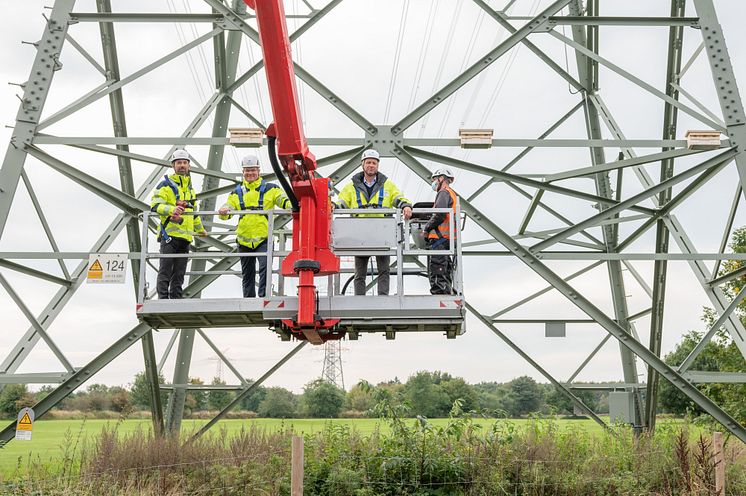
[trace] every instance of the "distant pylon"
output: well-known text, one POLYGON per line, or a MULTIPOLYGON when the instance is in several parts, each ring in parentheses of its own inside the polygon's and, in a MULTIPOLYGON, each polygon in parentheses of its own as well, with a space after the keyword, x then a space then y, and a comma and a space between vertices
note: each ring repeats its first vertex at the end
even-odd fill
POLYGON ((325 352, 321 379, 327 381, 341 389, 344 389, 344 382, 342 364, 342 355, 341 340, 330 340, 324 343, 324 350, 325 352))
MULTIPOLYGON (((215 377, 222 381, 224 373, 223 374, 224 368, 223 370, 224 365, 223 358, 216 353, 215 355, 208 358, 207 360, 216 362, 216 368, 215 377)), ((222 349, 222 353, 224 357, 229 349, 230 348, 222 349)), ((232 360, 232 358, 225 357, 227 359, 232 360)))
POLYGON ((215 377, 221 380, 223 379, 223 363, 221 359, 216 355, 207 359, 210 361, 215 361, 216 363, 216 368, 215 377))

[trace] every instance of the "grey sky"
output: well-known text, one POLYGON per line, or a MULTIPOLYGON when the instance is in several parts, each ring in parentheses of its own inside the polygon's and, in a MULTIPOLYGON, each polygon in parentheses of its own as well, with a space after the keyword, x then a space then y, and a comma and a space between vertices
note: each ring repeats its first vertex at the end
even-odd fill
MULTIPOLYGON (((470 1, 346 0, 293 46, 296 60, 374 123, 394 123, 507 35, 470 1)), ((494 127, 496 137, 534 138, 578 101, 563 81, 527 50, 517 47, 408 131, 408 136, 455 137, 459 127, 494 127)), ((375 382, 397 376, 403 379, 420 369, 442 369, 474 382, 540 375, 478 322, 469 319, 467 334, 452 342, 435 335, 400 336, 393 342, 376 335, 345 343, 344 367, 347 386, 362 378, 375 382)), ((211 91, 211 44, 188 60, 181 57, 124 90, 130 136, 178 136, 211 91)), ((125 287, 84 285, 49 330, 75 365, 82 365, 136 324, 130 274, 125 287)), ((117 210, 30 158, 26 166, 63 251, 86 251, 117 210)), ((467 298, 479 309, 490 314, 545 285, 516 260, 473 258, 465 261, 467 298)), ((665 76, 667 28, 616 28, 601 29, 601 54, 658 88, 665 76)), ((27 77, 35 50, 19 41, 36 41, 41 34, 44 1, 0 1, 3 15, 0 33, 0 81, 23 82, 27 77)), ((547 340, 540 326, 506 326, 502 329, 560 379, 566 378, 605 334, 598 326, 571 325, 566 339, 547 340)), ((733 165, 695 195, 676 213, 701 252, 716 251, 734 189, 735 169, 733 165)), ((600 93, 629 138, 659 138, 663 103, 602 68, 600 93)), ((178 31, 174 26, 123 24, 116 26, 122 75, 127 75, 209 29, 203 25, 178 31)), ((209 334, 247 377, 257 377, 291 348, 266 329, 215 330, 209 334)), ((683 331, 702 328, 699 318, 706 299, 684 261, 670 264, 663 351, 671 349, 683 331)), ((100 76, 71 47, 66 45, 45 112, 46 116, 100 84, 100 76)), ((48 247, 22 185, 0 246, 0 251, 46 251, 48 247)), ((358 128, 301 83, 301 100, 308 137, 361 136, 358 128)), ((746 37, 742 28, 746 5, 737 0, 715 0, 738 81, 746 81, 746 37)), ((475 203, 511 234, 516 230, 528 202, 503 185, 494 185, 475 203)), ((106 98, 44 131, 65 136, 111 136, 106 98)), ((588 152, 580 149, 534 150, 515 170, 521 173, 546 173, 589 165, 588 152)), ((267 382, 297 390, 320 373, 323 349, 308 347, 267 382)), ((55 155, 112 184, 119 184, 115 160, 62 147, 48 147, 55 155)), ((585 380, 614 380, 622 377, 617 344, 612 339, 578 379, 585 380)), ((57 287, 1 270, 36 314, 44 307, 57 287)), ((701 55, 681 83, 719 115, 708 66, 701 55)), ((5 292, 0 292, 0 308, 5 321, 0 339, 3 358, 28 326, 5 292)), ((546 295, 513 317, 582 318, 582 314, 556 295, 546 295)), ((94 382, 127 383, 142 366, 140 347, 136 345, 95 378, 94 382)), ((239 102, 267 123, 271 118, 262 71, 236 94, 239 102)), ((392 159, 383 159, 382 168, 414 201, 432 198, 428 186, 392 159)), ((606 271, 603 267, 572 282, 604 310, 612 313, 606 271)), ((601 2, 602 15, 668 15, 670 2, 601 2)), ((442 153, 498 168, 518 152, 515 148, 470 152, 440 149, 442 153)), ((183 0, 153 2, 113 0, 114 11, 184 11, 183 0)), ((69 32, 101 61, 97 25, 82 22, 69 32)), ((193 374, 208 380, 216 373, 212 353, 204 344, 195 347, 193 374)), ((17 87, 9 86, 0 91, 1 124, 12 125, 17 109, 17 87)), ((60 370, 42 343, 19 372, 60 370)), ((565 202, 548 194, 550 204, 574 220, 593 215, 586 202, 565 202)), ((546 34, 534 34, 531 39, 565 67, 564 46, 546 34)), ((582 111, 552 135, 556 137, 583 138, 582 111)), ((632 314, 647 305, 640 286, 625 272, 632 314)), ((459 172, 455 187, 466 196, 481 184, 477 173, 459 172)), ((238 279, 219 282, 207 296, 236 296, 240 291, 238 279)), ((546 6, 547 1, 518 0, 510 14, 528 15, 546 6)), ((261 54, 253 42, 245 41, 239 69, 246 70, 261 54)), ((226 149, 223 170, 237 173, 241 150, 226 149)), ((698 31, 687 28, 683 56, 688 57, 702 39, 698 31)), ((539 213, 530 228, 538 230, 558 227, 554 219, 539 213)), ((651 252, 654 230, 633 246, 632 252, 651 252)), ((569 274, 583 265, 576 262, 549 263, 562 274, 569 274)), ((679 135, 702 124, 680 113, 679 135)), ((132 151, 162 157, 166 147, 134 146, 132 151)), ((136 185, 150 173, 150 165, 134 164, 136 185)), ((624 181, 625 195, 641 190, 631 173, 624 181)), ((634 264, 649 284, 652 274, 652 262, 634 264)), ((463 239, 478 240, 485 236, 472 222, 463 239)), ((564 185, 592 192, 592 181, 574 180, 564 185)), ((643 341, 647 343, 648 317, 635 323, 643 341)), ((159 352, 166 345, 170 330, 155 335, 159 352)), ((93 1, 79 0, 75 11, 95 10, 93 1)), ((340 150, 320 146, 312 151, 320 158, 340 150)), ((204 163, 207 147, 193 147, 189 151, 204 163)), ((207 12, 206 4, 194 0, 187 2, 194 11, 207 12)), ((303 11, 300 0, 286 0, 287 9, 303 11)), ((247 125, 240 113, 232 113, 231 125, 247 125)), ((125 251, 126 243, 121 236, 110 251, 125 251)), ((10 129, 0 129, 0 143, 8 143, 10 129)), ((568 50, 568 69, 575 74, 574 54, 568 50)), ((31 266, 54 270, 54 264, 29 262, 31 266)), ((619 150, 607 149, 607 160, 613 160, 619 150)), ((630 233, 638 223, 622 226, 622 233, 630 233)), ((173 357, 164 370, 170 379, 173 357)), ((657 178, 655 164, 647 170, 657 178)), ((199 134, 209 135, 209 123, 199 134)), ((746 223, 741 213, 735 225, 746 223)), ((686 12, 695 15, 690 2, 686 12)))

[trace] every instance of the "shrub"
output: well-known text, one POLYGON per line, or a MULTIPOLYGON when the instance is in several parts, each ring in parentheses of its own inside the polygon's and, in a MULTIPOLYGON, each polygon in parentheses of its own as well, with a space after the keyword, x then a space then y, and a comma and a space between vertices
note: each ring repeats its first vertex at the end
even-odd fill
POLYGON ((265 397, 260 404, 257 412, 260 417, 275 418, 289 418, 294 416, 297 404, 296 400, 292 392, 280 387, 274 387, 268 389, 265 397))
MULTIPOLYGON (((629 427, 615 426, 608 432, 594 434, 582 429, 560 427, 556 420, 535 418, 525 424, 502 419, 483 427, 462 411, 462 402, 456 401, 446 422, 435 424, 420 416, 415 422, 402 417, 409 412, 404 405, 384 402, 375 408, 388 429, 377 428, 371 435, 363 436, 347 424, 327 422, 322 431, 305 435, 304 495, 313 496, 456 496, 501 494, 579 496, 646 494, 694 496, 712 494, 714 463, 709 435, 692 436, 687 424, 661 423, 655 437, 635 434, 629 427)), ((53 465, 31 462, 25 473, 10 481, 0 482, 0 494, 73 494, 77 495, 120 494, 172 495, 183 494, 289 494, 291 428, 270 432, 252 425, 230 436, 224 429, 191 440, 191 435, 156 437, 146 429, 122 434, 116 427, 104 429, 98 437, 86 443, 71 434, 64 444, 69 447, 61 464, 53 465)), ((746 494, 746 447, 738 442, 726 442, 728 494, 746 494)))
POLYGON ((334 385, 321 379, 318 379, 306 385, 304 389, 303 400, 307 415, 314 418, 337 418, 345 401, 345 392, 334 385))
POLYGON ((7 384, 0 392, 0 414, 11 418, 15 418, 19 410, 25 406, 30 406, 25 404, 23 400, 28 397, 28 391, 25 384, 7 384))

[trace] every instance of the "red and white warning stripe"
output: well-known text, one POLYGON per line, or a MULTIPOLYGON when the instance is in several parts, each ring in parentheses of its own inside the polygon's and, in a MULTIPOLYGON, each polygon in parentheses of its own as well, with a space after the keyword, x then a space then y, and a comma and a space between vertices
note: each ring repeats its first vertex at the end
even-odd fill
POLYGON ((440 308, 459 308, 463 305, 461 304, 463 303, 461 299, 456 299, 454 300, 440 300, 440 308))

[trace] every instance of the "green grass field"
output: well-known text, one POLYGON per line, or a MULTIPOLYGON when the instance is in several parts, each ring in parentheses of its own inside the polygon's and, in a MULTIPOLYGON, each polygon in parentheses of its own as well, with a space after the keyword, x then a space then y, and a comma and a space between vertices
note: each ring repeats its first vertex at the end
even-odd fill
MULTIPOLYGON (((112 427, 119 424, 118 430, 121 434, 133 432, 139 429, 147 430, 151 428, 150 420, 133 420, 118 421, 110 420, 40 420, 34 423, 33 436, 32 441, 11 441, 4 449, 0 449, 0 478, 7 478, 19 473, 23 473, 31 461, 54 466, 59 464, 63 457, 67 448, 68 453, 79 450, 86 440, 90 440, 96 436, 105 425, 112 427)), ((271 431, 291 426, 294 431, 305 434, 321 431, 328 422, 340 425, 348 425, 363 435, 372 433, 380 425, 382 430, 387 430, 387 426, 376 419, 291 419, 287 420, 267 419, 237 420, 221 420, 211 431, 217 432, 223 427, 229 434, 252 424, 271 431)), ((557 421, 561 428, 576 428, 601 433, 603 428, 590 419, 562 419, 557 421)), ((184 420, 182 430, 186 433, 193 432, 207 421, 201 420, 184 420)), ((520 425, 528 420, 507 420, 479 419, 474 422, 483 425, 486 430, 495 422, 509 422, 520 425)), ((434 419, 430 421, 436 425, 446 423, 448 419, 434 419)))
MULTIPOLYGON (((45 465, 53 469, 60 466, 64 456, 79 455, 82 446, 96 438, 104 427, 112 428, 116 426, 120 435, 134 432, 138 430, 149 431, 151 427, 150 419, 129 419, 121 421, 113 420, 89 419, 79 420, 40 420, 34 423, 33 441, 12 441, 0 450, 0 480, 14 477, 25 473, 30 463, 45 465)), ((228 435, 253 425, 270 432, 290 428, 296 433, 309 434, 322 431, 327 424, 346 425, 363 435, 370 434, 378 428, 383 432, 388 432, 388 425, 378 419, 227 419, 219 422, 209 433, 215 434, 224 429, 228 435)), ((602 427, 590 419, 552 419, 551 422, 561 430, 565 429, 582 430, 592 434, 604 434, 602 427)), ((518 427, 531 421, 527 419, 473 419, 474 424, 481 425, 485 431, 490 430, 495 422, 509 423, 518 427)), ((182 431, 186 437, 194 432, 207 422, 206 420, 183 420, 182 431)), ((683 423, 678 419, 666 419, 659 421, 659 425, 683 423)), ((430 419, 431 425, 446 425, 448 419, 430 419)), ((693 439, 699 436, 701 430, 696 427, 689 432, 693 439)))

